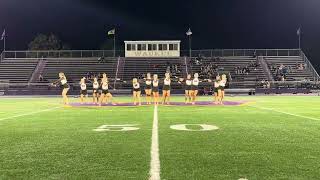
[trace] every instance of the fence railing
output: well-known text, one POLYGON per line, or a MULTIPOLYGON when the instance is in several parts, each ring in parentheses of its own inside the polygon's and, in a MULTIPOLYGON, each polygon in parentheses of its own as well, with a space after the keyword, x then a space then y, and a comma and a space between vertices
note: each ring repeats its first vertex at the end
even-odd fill
MULTIPOLYGON (((102 57, 113 57, 114 55, 113 50, 51 50, 45 51, 4 51, 2 54, 2 58, 10 59, 11 58, 69 58, 79 58, 102 57)), ((192 50, 191 54, 193 58, 194 57, 198 57, 199 55, 207 57, 213 57, 236 56, 300 56, 301 54, 300 49, 205 49, 203 50, 192 50)), ((189 50, 181 50, 181 57, 189 56, 189 50)), ((125 52, 122 50, 118 50, 116 53, 116 57, 120 56, 124 57, 125 52)))
POLYGON ((303 60, 307 65, 307 68, 312 72, 313 76, 313 80, 317 82, 319 81, 320 77, 318 73, 315 69, 311 62, 309 60, 306 56, 302 50, 301 52, 301 56, 303 60))
MULTIPOLYGON (((102 57, 113 57, 114 55, 114 51, 112 50, 50 50, 46 51, 42 50, 40 51, 4 51, 3 54, 3 58, 9 59, 24 58, 38 58, 36 59, 45 58, 81 58, 102 57)), ((116 51, 116 57, 121 56, 123 56, 124 52, 122 51, 116 51)))
MULTIPOLYGON (((192 57, 204 56, 207 57, 215 57, 234 56, 300 56, 300 49, 208 49, 206 50, 192 50, 191 55, 192 53, 192 57)), ((181 52, 181 56, 189 56, 189 51, 183 50, 181 52)))

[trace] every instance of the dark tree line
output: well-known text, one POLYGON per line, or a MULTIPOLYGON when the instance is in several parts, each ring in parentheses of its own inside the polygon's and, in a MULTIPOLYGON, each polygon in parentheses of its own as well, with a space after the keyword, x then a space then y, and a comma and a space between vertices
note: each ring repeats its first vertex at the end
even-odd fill
POLYGON ((48 35, 44 34, 39 34, 29 43, 28 48, 30 50, 68 50, 72 48, 67 44, 61 41, 57 35, 51 34, 48 35))
MULTIPOLYGON (((28 45, 28 49, 31 50, 70 50, 71 48, 72 47, 68 44, 64 42, 56 35, 51 33, 52 34, 38 34, 28 45)), ((112 50, 113 48, 113 40, 109 39, 108 39, 100 45, 100 50, 112 50)))

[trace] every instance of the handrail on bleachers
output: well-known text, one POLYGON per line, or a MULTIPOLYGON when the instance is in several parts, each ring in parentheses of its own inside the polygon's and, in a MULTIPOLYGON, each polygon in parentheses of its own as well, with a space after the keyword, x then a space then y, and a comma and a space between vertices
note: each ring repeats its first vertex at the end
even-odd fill
POLYGON ((303 51, 301 51, 301 56, 304 62, 307 63, 307 67, 308 67, 311 72, 312 70, 314 81, 317 81, 318 82, 320 78, 319 74, 318 73, 315 69, 314 67, 307 57, 303 51))

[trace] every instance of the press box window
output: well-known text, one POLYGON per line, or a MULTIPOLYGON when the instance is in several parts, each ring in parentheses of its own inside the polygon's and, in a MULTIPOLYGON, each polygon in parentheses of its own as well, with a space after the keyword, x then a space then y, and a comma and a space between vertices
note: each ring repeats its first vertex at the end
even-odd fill
POLYGON ((138 51, 145 51, 146 49, 146 44, 138 44, 137 47, 138 47, 138 51))
POLYGON ((157 49, 157 45, 155 44, 148 44, 148 51, 156 51, 157 49))
POLYGON ((135 51, 136 49, 136 45, 134 44, 127 44, 127 51, 135 51))
POLYGON ((159 44, 159 49, 160 51, 164 51, 168 50, 167 44, 159 44))
POLYGON ((168 45, 167 44, 163 44, 163 50, 168 50, 168 45))
POLYGON ((169 44, 169 50, 172 51, 177 51, 178 49, 178 45, 176 44, 169 44))
POLYGON ((145 52, 146 48, 146 44, 142 44, 142 50, 144 50, 145 52))
POLYGON ((136 44, 131 44, 131 49, 132 51, 136 51, 136 44))

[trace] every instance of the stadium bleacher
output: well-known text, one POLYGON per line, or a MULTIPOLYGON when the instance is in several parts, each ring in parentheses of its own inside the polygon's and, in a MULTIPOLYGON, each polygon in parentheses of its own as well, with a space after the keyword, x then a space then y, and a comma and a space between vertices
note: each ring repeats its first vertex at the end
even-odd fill
MULTIPOLYGON (((227 78, 233 82, 243 82, 236 84, 237 89, 238 88, 244 88, 250 86, 255 86, 256 82, 261 80, 266 79, 266 75, 261 66, 262 65, 260 65, 256 67, 250 67, 250 63, 255 63, 257 58, 251 57, 233 57, 232 56, 228 57, 205 58, 204 57, 201 61, 201 65, 197 65, 195 64, 191 65, 191 72, 193 73, 197 72, 201 72, 201 68, 202 64, 208 64, 212 63, 216 65, 217 67, 217 71, 216 73, 222 74, 226 74, 230 76, 231 77, 227 78), (247 73, 236 73, 235 67, 240 67, 240 69, 247 67, 250 71, 247 73)), ((211 77, 212 80, 215 77, 211 77)))
POLYGON ((159 74, 157 75, 161 78, 165 76, 164 75, 166 71, 168 66, 171 67, 169 66, 177 65, 178 72, 174 72, 176 76, 181 77, 182 75, 184 58, 151 58, 153 59, 147 58, 149 59, 143 58, 125 58, 125 62, 123 79, 126 80, 130 80, 134 77, 140 77, 148 73, 155 74, 159 74))
POLYGON ((0 80, 3 81, 7 81, 10 83, 27 83, 29 80, 38 63, 38 59, 9 59, 7 60, 5 59, 1 61, 0 66, 0 80))
MULTIPOLYGON (((129 82, 133 77, 142 78, 149 72, 152 74, 158 74, 162 79, 166 71, 170 70, 174 77, 185 77, 187 73, 194 73, 207 74, 202 70, 206 65, 210 64, 215 66, 217 72, 227 74, 231 83, 230 88, 255 88, 260 81, 270 79, 270 75, 277 82, 277 72, 271 67, 279 68, 281 65, 291 70, 286 75, 285 82, 296 81, 302 81, 306 79, 313 81, 315 78, 312 68, 306 66, 313 66, 307 63, 301 56, 286 56, 262 56, 258 57, 250 56, 224 56, 193 58, 182 57, 172 58, 129 58, 121 57, 117 58, 109 57, 104 58, 102 62, 98 57, 67 57, 38 59, 36 58, 3 58, 0 64, 0 81, 7 81, 12 84, 17 83, 40 83, 47 84, 57 79, 58 72, 65 72, 69 82, 77 85, 81 77, 87 77, 89 72, 96 75, 103 73, 107 73, 108 77, 113 81, 117 79, 117 89, 127 89, 131 87, 129 82), (237 67, 241 69, 246 67, 250 70, 245 73, 236 73, 237 67), (39 82, 38 75, 42 74, 44 81, 39 82), (303 64, 304 69, 297 69, 303 64), (250 66, 250 64, 257 64, 257 66, 250 66), (264 63, 269 74, 263 66, 264 63), (197 60, 201 62, 194 62, 197 60)), ((212 75, 210 79, 215 78, 212 75)))
MULTIPOLYGON (((203 61, 205 64, 208 63, 212 62, 217 65, 220 70, 221 71, 230 72, 232 76, 232 79, 235 81, 252 80, 252 76, 253 77, 259 77, 259 79, 265 78, 264 73, 263 75, 263 71, 260 66, 259 68, 258 66, 257 71, 250 67, 250 72, 247 76, 244 74, 236 74, 235 71, 235 67, 242 67, 249 66, 250 63, 256 61, 256 58, 248 57, 223 57, 216 61, 212 61, 212 59, 204 59, 203 61)), ((192 68, 192 72, 200 72, 200 66, 198 65, 193 65, 192 68)), ((255 80, 257 78, 253 79, 255 80)))
POLYGON ((43 71, 43 75, 45 80, 51 81, 56 80, 59 72, 65 72, 68 77, 70 83, 71 82, 79 82, 82 77, 86 77, 88 72, 91 72, 97 74, 102 73, 106 73, 110 77, 114 77, 116 72, 117 66, 117 58, 108 58, 103 61, 105 62, 100 62, 99 63, 98 58, 65 58, 61 59, 48 59, 45 67, 43 71))
MULTIPOLYGON (((277 69, 282 65, 287 69, 290 71, 286 74, 286 78, 285 81, 300 81, 304 79, 313 80, 312 72, 307 68, 309 67, 305 67, 305 63, 301 57, 297 56, 298 57, 266 57, 265 59, 270 69, 272 65, 274 67, 277 69), (302 65, 303 68, 299 70, 298 67, 298 66, 302 65)), ((270 71, 272 72, 275 79, 277 80, 277 75, 275 70, 270 71)))

